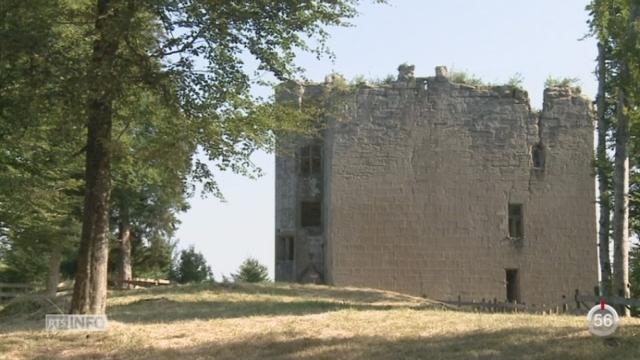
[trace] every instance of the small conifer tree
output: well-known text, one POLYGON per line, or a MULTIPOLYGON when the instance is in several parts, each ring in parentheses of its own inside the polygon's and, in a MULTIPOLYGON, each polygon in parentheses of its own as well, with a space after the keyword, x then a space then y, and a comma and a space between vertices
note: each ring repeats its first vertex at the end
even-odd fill
POLYGON ((257 259, 249 257, 241 265, 239 269, 237 274, 232 275, 233 279, 237 282, 247 282, 252 283, 265 282, 269 281, 269 277, 267 267, 259 263, 257 259))

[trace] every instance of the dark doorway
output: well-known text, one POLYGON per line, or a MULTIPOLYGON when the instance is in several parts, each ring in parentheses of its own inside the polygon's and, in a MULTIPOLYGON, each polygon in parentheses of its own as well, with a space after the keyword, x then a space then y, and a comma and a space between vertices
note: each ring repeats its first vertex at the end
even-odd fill
POLYGON ((520 303, 519 284, 519 277, 517 269, 506 269, 506 283, 507 301, 511 303, 516 302, 520 303))

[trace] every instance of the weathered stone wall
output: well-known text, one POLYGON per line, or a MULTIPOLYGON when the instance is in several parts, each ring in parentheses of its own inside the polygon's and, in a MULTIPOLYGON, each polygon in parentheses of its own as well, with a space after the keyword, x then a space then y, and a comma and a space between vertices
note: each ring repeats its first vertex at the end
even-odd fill
MULTIPOLYGON (((325 280, 332 284, 374 287, 422 295, 438 299, 455 299, 459 295, 467 299, 506 299, 505 269, 518 269, 520 301, 538 304, 560 304, 563 295, 570 299, 575 289, 589 293, 597 283, 595 225, 595 187, 591 169, 593 130, 590 102, 571 89, 546 89, 542 113, 532 114, 526 93, 510 87, 477 88, 449 82, 443 68, 437 77, 415 79, 404 77, 391 86, 361 88, 354 96, 344 118, 331 121, 324 135, 323 211, 325 280), (508 203, 522 204, 524 213, 524 236, 520 241, 508 237, 508 203), (532 150, 536 145, 544 151, 544 168, 535 170, 532 163, 532 150)), ((296 196, 282 200, 283 188, 292 189, 279 171, 276 176, 277 188, 281 189, 277 199, 278 227, 283 226, 286 211, 282 205, 295 206, 296 196)))

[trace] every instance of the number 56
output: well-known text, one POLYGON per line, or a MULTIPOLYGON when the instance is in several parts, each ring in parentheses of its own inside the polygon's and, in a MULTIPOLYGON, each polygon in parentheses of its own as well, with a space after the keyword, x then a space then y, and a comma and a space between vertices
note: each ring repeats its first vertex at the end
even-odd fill
POLYGON ((609 327, 613 325, 613 316, 610 314, 595 314, 593 318, 593 325, 596 327, 603 327, 601 326, 609 327))

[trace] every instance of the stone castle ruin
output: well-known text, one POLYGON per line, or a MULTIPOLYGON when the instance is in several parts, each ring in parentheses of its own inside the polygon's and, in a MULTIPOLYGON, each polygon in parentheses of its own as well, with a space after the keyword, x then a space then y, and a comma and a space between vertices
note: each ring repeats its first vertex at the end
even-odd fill
MULTIPOLYGON (((592 172, 593 122, 591 103, 577 88, 546 88, 543 107, 538 113, 531 110, 527 93, 512 86, 473 86, 451 82, 445 67, 437 67, 435 77, 414 77, 412 66, 402 65, 397 80, 385 85, 364 85, 349 95, 341 114, 323 119, 326 123, 317 137, 279 137, 276 159, 276 280, 379 288, 445 300, 494 298, 531 304, 558 304, 573 296, 575 290, 590 293, 597 284, 595 185, 592 172)), ((331 87, 332 77, 323 84, 293 84, 278 92, 279 101, 300 103, 320 97, 331 87)))

